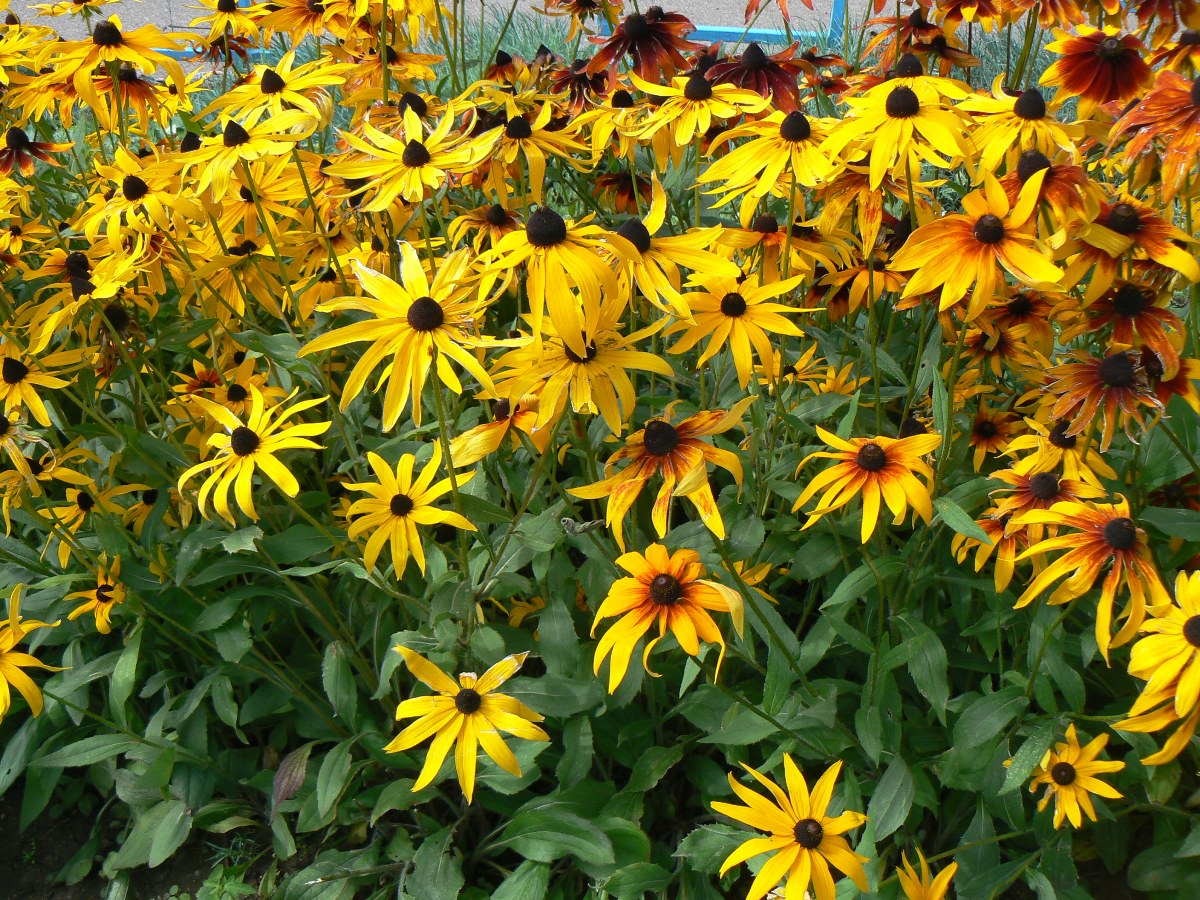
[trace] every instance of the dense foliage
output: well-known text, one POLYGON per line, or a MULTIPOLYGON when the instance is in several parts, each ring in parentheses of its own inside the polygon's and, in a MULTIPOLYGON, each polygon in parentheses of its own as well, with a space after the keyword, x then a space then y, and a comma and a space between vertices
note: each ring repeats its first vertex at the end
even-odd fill
POLYGON ((72 861, 48 880, 109 879, 109 896, 126 896, 133 873, 214 842, 223 848, 202 896, 485 898, 812 896, 1085 898, 1116 882, 1168 898, 1200 895, 1200 498, 1199 7, 1193 0, 947 0, 873 8, 838 48, 783 44, 699 45, 685 16, 610 0, 546 0, 557 48, 505 52, 529 22, 514 9, 484 27, 469 4, 434 0, 203 0, 202 37, 126 28, 96 0, 45 8, 83 19, 80 41, 10 15, 0 31, 0 501, 0 585, 9 601, 0 631, 0 796, 19 804, 21 830, 42 816, 93 822, 72 861))

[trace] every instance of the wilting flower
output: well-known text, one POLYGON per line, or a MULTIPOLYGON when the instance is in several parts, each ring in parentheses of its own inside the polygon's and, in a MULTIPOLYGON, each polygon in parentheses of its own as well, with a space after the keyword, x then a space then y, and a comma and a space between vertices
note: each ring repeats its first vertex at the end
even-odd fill
POLYGON ((59 153, 71 148, 72 144, 45 142, 31 140, 22 128, 11 126, 5 132, 4 145, 0 150, 0 176, 9 175, 15 169, 28 178, 34 174, 35 159, 53 165, 58 165, 51 154, 59 153))
POLYGON ((23 669, 38 668, 51 671, 61 671, 61 669, 41 662, 31 655, 14 649, 29 633, 40 628, 57 626, 59 622, 50 623, 29 619, 22 619, 19 612, 20 596, 23 585, 17 584, 9 596, 8 620, 0 625, 0 722, 11 708, 11 695, 10 686, 18 691, 29 705, 31 713, 36 717, 41 713, 43 706, 42 692, 23 669))
POLYGON ((1098 577, 1107 569, 1098 606, 1095 627, 1097 645, 1107 661, 1110 646, 1119 647, 1132 639, 1143 623, 1147 609, 1162 611, 1169 606, 1170 600, 1156 570, 1145 533, 1131 517, 1128 501, 1121 497, 1115 504, 1065 502, 1056 504, 1049 510, 1035 510, 1024 513, 1014 520, 1015 525, 1040 524, 1072 529, 1072 533, 1052 536, 1029 547, 1019 558, 1024 559, 1054 551, 1066 551, 1032 580, 1014 606, 1021 609, 1044 594, 1059 579, 1066 578, 1046 599, 1051 606, 1066 603, 1088 592, 1098 577), (1117 618, 1126 620, 1115 636, 1111 634, 1114 598, 1122 582, 1127 586, 1131 601, 1117 618))
POLYGON ((572 495, 585 499, 609 498, 605 519, 621 549, 625 548, 623 525, 626 516, 649 479, 656 473, 661 473, 663 481, 652 510, 652 520, 658 537, 665 537, 670 502, 676 494, 686 497, 699 512, 702 520, 717 537, 724 539, 726 530, 707 478, 706 462, 712 462, 728 471, 741 483, 742 467, 736 455, 699 439, 705 436, 722 433, 741 422, 746 409, 754 402, 754 396, 742 400, 731 409, 700 412, 674 425, 666 419, 654 419, 626 439, 626 446, 618 450, 605 464, 606 478, 596 483, 568 490, 572 495), (614 475, 614 465, 623 458, 633 461, 614 475))
POLYGON ((1098 821, 1091 798, 1092 794, 1111 799, 1120 799, 1123 795, 1095 776, 1120 771, 1126 767, 1123 761, 1104 761, 1097 758, 1107 743, 1108 735, 1103 733, 1081 748, 1073 723, 1067 729, 1065 742, 1060 742, 1045 754, 1032 776, 1030 791, 1035 793, 1039 786, 1046 785, 1046 792, 1038 804, 1038 811, 1044 810, 1052 798, 1055 802, 1054 826, 1057 830, 1066 819, 1075 829, 1082 826, 1081 810, 1093 822, 1098 821))
POLYGON ((843 834, 867 822, 867 816, 849 809, 834 817, 827 814, 842 761, 834 762, 815 783, 810 794, 806 781, 790 755, 784 753, 785 790, 746 763, 742 765, 770 794, 765 796, 747 788, 728 774, 729 785, 745 805, 715 801, 711 804, 714 811, 769 834, 746 841, 725 859, 720 870, 721 876, 735 866, 763 853, 773 854, 762 866, 751 885, 746 900, 760 900, 782 880, 786 879, 786 896, 800 898, 804 896, 811 882, 817 900, 834 900, 836 893, 831 867, 848 876, 861 891, 868 891, 866 875, 862 865, 868 859, 851 850, 843 834))
POLYGON ((741 595, 725 585, 700 578, 705 569, 694 550, 682 549, 670 555, 663 545, 654 542, 643 554, 629 551, 617 559, 617 564, 632 575, 617 580, 596 612, 592 636, 603 619, 620 616, 599 641, 594 658, 594 672, 598 675, 604 660, 609 659, 608 692, 614 693, 626 674, 631 656, 638 641, 657 623, 658 635, 645 645, 642 656, 643 666, 648 674, 657 675, 648 666, 649 655, 670 629, 685 653, 695 657, 699 652, 699 641, 717 644, 720 648, 715 675, 719 674, 725 651, 725 640, 708 611, 729 612, 739 635, 743 627, 744 613, 741 595))
POLYGON ((798 79, 808 63, 796 57, 799 41, 770 56, 755 41, 748 44, 739 57, 718 61, 705 72, 706 77, 715 84, 731 84, 741 88, 753 91, 761 96, 771 98, 775 108, 785 114, 798 109, 800 105, 798 79))
POLYGON ((200 489, 197 501, 201 514, 207 518, 206 506, 211 493, 216 512, 232 525, 236 522, 229 505, 229 492, 232 487, 239 508, 254 521, 258 519, 253 498, 253 480, 256 470, 260 470, 288 496, 295 497, 299 490, 299 483, 287 466, 273 455, 285 449, 323 449, 309 438, 325 434, 332 423, 324 422, 285 425, 290 418, 325 401, 326 397, 299 402, 287 408, 282 404, 267 408, 261 393, 252 385, 250 411, 244 422, 222 405, 197 395, 190 400, 226 430, 209 436, 207 445, 218 449, 215 456, 190 468, 180 477, 177 487, 182 492, 185 483, 199 473, 209 472, 200 489))
POLYGON ((909 505, 926 523, 932 518, 932 501, 928 488, 917 479, 915 472, 929 480, 933 479, 933 469, 921 458, 941 445, 941 435, 920 435, 899 439, 884 437, 842 439, 818 426, 816 435, 836 452, 818 451, 810 454, 800 463, 797 472, 814 458, 834 459, 839 461, 811 480, 793 506, 793 512, 798 511, 820 491, 824 493, 817 507, 809 513, 804 529, 811 527, 824 516, 844 506, 861 492, 863 502, 861 538, 864 545, 876 529, 881 499, 895 516, 893 524, 899 525, 905 520, 909 505))
POLYGON ((589 73, 603 72, 615 67, 620 58, 627 54, 632 57, 634 70, 644 79, 656 78, 659 73, 668 74, 687 68, 688 62, 681 52, 699 50, 702 46, 686 39, 695 29, 691 21, 679 13, 665 13, 661 6, 649 6, 645 13, 634 12, 620 22, 609 37, 591 37, 591 42, 605 45, 589 62, 587 69, 589 73))
POLYGON ((396 646, 412 674, 436 693, 432 696, 412 697, 399 703, 395 719, 417 718, 408 725, 384 748, 387 753, 403 752, 433 736, 421 771, 412 789, 417 792, 429 785, 437 775, 452 746, 455 750, 455 764, 458 780, 468 803, 472 802, 476 775, 477 751, 479 747, 499 766, 514 776, 521 775, 520 766, 499 733, 504 732, 526 740, 549 741, 549 736, 534 723, 544 721, 542 717, 514 698, 496 690, 519 671, 528 653, 521 653, 504 657, 481 676, 468 672, 460 674, 457 681, 428 660, 406 647, 396 646))
MULTIPOLYGON (((415 559, 421 572, 425 573, 425 555, 417 526, 449 525, 463 530, 476 531, 475 525, 458 513, 437 508, 433 503, 452 489, 451 477, 434 483, 442 460, 441 444, 435 442, 432 455, 417 478, 413 477, 416 458, 413 454, 402 454, 394 470, 375 452, 367 452, 367 459, 378 481, 348 484, 346 490, 364 492, 370 495, 352 502, 348 511, 351 521, 347 534, 352 540, 370 532, 364 553, 364 564, 371 570, 385 545, 390 545, 396 579, 403 576, 410 552, 415 559)), ((474 477, 474 473, 456 476, 457 485, 464 485, 474 477)))

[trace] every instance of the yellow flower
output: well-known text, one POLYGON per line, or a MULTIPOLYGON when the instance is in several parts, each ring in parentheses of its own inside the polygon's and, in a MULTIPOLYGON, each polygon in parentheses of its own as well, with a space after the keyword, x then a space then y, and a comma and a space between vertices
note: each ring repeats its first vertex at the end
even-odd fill
POLYGON ((217 514, 231 524, 236 523, 229 505, 229 490, 233 487, 238 505, 254 522, 258 519, 253 500, 253 475, 259 468, 288 496, 294 497, 300 489, 294 474, 273 455, 284 449, 323 449, 309 438, 321 435, 330 428, 331 422, 306 423, 284 426, 288 419, 325 401, 326 397, 301 402, 289 407, 279 405, 265 409, 262 392, 250 384, 251 401, 249 414, 245 422, 221 405, 194 394, 192 399, 205 413, 223 426, 227 432, 214 434, 208 440, 207 445, 218 449, 217 455, 190 468, 180 477, 177 487, 182 492, 185 483, 199 473, 212 470, 199 490, 198 506, 202 515, 207 518, 206 505, 211 493, 217 514))
POLYGON ((11 707, 10 684, 24 697, 35 717, 41 713, 43 706, 41 690, 23 670, 27 668, 39 668, 51 671, 62 671, 62 669, 42 663, 30 654, 15 651, 14 647, 31 631, 41 628, 58 626, 58 621, 51 623, 21 618, 19 611, 20 595, 23 585, 19 584, 12 589, 9 600, 9 616, 7 621, 0 625, 0 723, 11 707))
POLYGON ((109 566, 106 554, 101 554, 96 575, 96 583, 93 588, 68 594, 63 600, 79 599, 85 601, 69 613, 68 619, 72 621, 89 612, 94 613, 97 631, 101 634, 108 634, 111 630, 111 616, 113 608, 124 601, 126 594, 125 586, 119 581, 121 561, 118 555, 109 566))
POLYGON ((1067 728, 1066 742, 1059 742, 1052 750, 1048 750, 1034 771, 1029 792, 1035 792, 1040 785, 1046 785, 1046 792, 1038 804, 1038 811, 1044 810, 1053 796, 1055 801, 1054 828, 1058 829, 1066 818, 1074 828, 1082 827, 1081 809, 1093 823, 1097 818, 1090 794, 1112 799, 1120 799, 1123 795, 1094 776, 1101 774, 1116 772, 1126 768, 1123 761, 1104 761, 1096 759, 1108 741, 1108 735, 1100 735, 1083 748, 1078 741, 1074 724, 1067 728))
MULTIPOLYGON (((417 478, 413 478, 416 457, 411 454, 402 455, 393 472, 384 459, 374 452, 368 452, 367 459, 378 481, 346 484, 348 490, 365 492, 371 496, 356 500, 348 509, 352 520, 347 534, 352 540, 370 531, 364 554, 364 563, 368 569, 373 567, 384 546, 389 543, 396 577, 403 575, 411 551, 421 571, 425 573, 425 556, 417 526, 447 524, 463 530, 476 531, 476 527, 460 514, 436 508, 432 503, 452 489, 450 478, 434 483, 442 458, 441 445, 435 442, 432 455, 417 478)), ((473 473, 456 476, 458 485, 464 485, 474 477, 473 473)))
POLYGON ((696 135, 704 136, 712 127, 714 120, 729 120, 746 113, 760 112, 770 105, 769 99, 731 84, 713 84, 702 74, 695 72, 673 78, 670 85, 657 85, 630 73, 630 79, 638 89, 650 95, 663 98, 663 102, 647 116, 647 123, 636 135, 643 139, 651 137, 661 129, 668 128, 676 146, 687 146, 696 135))
POLYGON ((434 696, 412 697, 398 704, 396 719, 417 718, 384 748, 387 753, 401 752, 433 737, 420 774, 412 789, 419 792, 431 783, 438 773, 451 747, 455 745, 455 763, 458 780, 469 804, 473 798, 478 746, 502 769, 516 776, 521 774, 519 764, 498 732, 505 732, 526 740, 549 741, 549 736, 534 723, 544 721, 542 717, 514 698, 495 691, 521 668, 528 653, 507 656, 488 669, 480 678, 469 672, 460 674, 457 681, 425 658, 404 646, 397 646, 412 674, 436 692, 434 696))
POLYGON ((818 506, 810 513, 804 529, 811 527, 823 516, 846 505, 859 492, 863 498, 861 538, 864 545, 875 530, 882 499, 894 515, 893 524, 898 525, 904 521, 909 505, 926 523, 932 518, 932 501, 927 487, 919 481, 914 472, 932 480, 933 470, 921 458, 941 445, 941 435, 920 435, 899 439, 883 437, 842 439, 818 426, 817 435, 837 452, 818 451, 807 456, 800 464, 800 469, 812 458, 836 459, 840 461, 813 479, 794 504, 793 512, 797 511, 819 491, 825 491, 818 506))
POLYGON ((610 654, 608 692, 614 693, 625 676, 634 647, 657 621, 658 635, 646 644, 642 656, 643 668, 654 677, 648 665, 649 655, 670 628, 683 650, 691 656, 699 654, 699 640, 719 644, 720 650, 716 670, 717 675, 726 649, 724 639, 708 610, 731 613, 737 633, 742 633, 744 612, 741 595, 725 585, 698 578, 704 571, 697 552, 683 548, 671 555, 663 545, 656 543, 648 547, 644 556, 637 552, 624 553, 616 562, 633 576, 616 580, 596 614, 591 635, 605 618, 622 616, 599 641, 594 660, 594 673, 598 675, 603 662, 610 654))
POLYGON ((907 900, 944 900, 951 880, 958 869, 958 862, 952 862, 941 871, 937 876, 933 877, 923 852, 918 848, 917 852, 920 866, 919 876, 908 860, 906 854, 902 855, 903 865, 895 872, 907 900))
POLYGON ((817 900, 835 900, 836 890, 830 866, 847 875, 861 891, 868 891, 868 885, 862 863, 868 860, 851 850, 843 834, 865 823, 868 817, 856 811, 846 811, 835 817, 828 816, 827 812, 842 762, 834 762, 817 781, 810 794, 806 781, 790 755, 784 754, 786 791, 758 771, 743 763, 743 767, 770 792, 769 798, 742 785, 730 773, 728 777, 731 788, 746 806, 716 801, 711 804, 715 811, 771 835, 748 840, 730 854, 722 864, 720 874, 760 854, 772 853, 751 884, 746 900, 760 900, 782 880, 787 878, 786 897, 803 898, 811 880, 817 900))

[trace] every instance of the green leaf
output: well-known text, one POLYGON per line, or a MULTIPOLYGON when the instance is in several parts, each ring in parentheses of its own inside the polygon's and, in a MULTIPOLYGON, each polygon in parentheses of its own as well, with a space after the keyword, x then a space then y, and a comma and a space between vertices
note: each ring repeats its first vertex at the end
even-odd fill
POLYGON ((591 768, 594 756, 592 722, 585 714, 570 719, 564 727, 562 740, 563 754, 555 771, 556 779, 563 789, 570 788, 584 780, 591 768))
POLYGON ((314 743, 310 742, 291 752, 282 759, 274 776, 271 818, 274 819, 280 806, 296 794, 306 779, 308 762, 314 743))
POLYGON ((1200 541, 1200 513, 1195 510, 1151 507, 1143 510, 1139 517, 1140 521, 1150 525, 1168 536, 1181 538, 1188 541, 1200 541))
POLYGON ((225 597, 204 608, 197 617, 191 629, 196 633, 213 631, 230 621, 239 609, 242 601, 240 597, 225 597))
POLYGON ((652 747, 640 755, 634 765, 629 778, 622 792, 641 793, 648 791, 658 783, 670 768, 682 759, 684 748, 682 744, 676 744, 670 747, 652 747))
POLYGON ((983 529, 969 514, 953 501, 946 497, 940 497, 933 500, 933 504, 943 522, 958 534, 977 540, 984 544, 989 546, 993 543, 991 539, 983 529))
POLYGON ((887 578, 908 568, 909 564, 899 557, 887 556, 874 561, 870 564, 865 563, 859 566, 847 576, 821 606, 821 610, 828 610, 858 600, 877 585, 877 576, 886 583, 887 578))
POLYGON ((84 766, 105 760, 139 747, 141 743, 119 734, 104 734, 83 739, 33 761, 31 765, 37 767, 66 767, 84 766))
POLYGON ((1047 722, 1035 731, 1022 745, 1013 756, 1007 769, 1004 782, 998 793, 1006 794, 1018 789, 1027 781, 1033 771, 1050 747, 1054 737, 1054 722, 1047 722))
POLYGON ((381 818, 391 811, 408 809, 413 803, 415 799, 412 789, 415 779, 405 778, 390 782, 384 787, 375 803, 370 819, 370 824, 373 828, 381 818))
POLYGON ((348 783, 351 766, 351 748, 353 743, 352 739, 337 744, 325 757, 318 771, 316 786, 317 809, 320 816, 324 818, 332 811, 348 783))
POLYGON ((165 861, 184 843, 190 833, 192 825, 192 818, 183 802, 178 800, 168 800, 160 822, 154 833, 149 850, 148 865, 153 868, 165 861))
POLYGON ((1023 689, 1017 686, 1010 686, 979 698, 966 708, 953 727, 954 749, 960 753, 979 747, 995 737, 1027 704, 1023 689))
POLYGON ((942 453, 948 452, 949 444, 952 439, 949 429, 951 418, 951 405, 947 390, 940 372, 933 370, 932 375, 932 402, 935 431, 943 438, 942 453))
POLYGON ((1200 856, 1200 825, 1196 825, 1192 830, 1188 836, 1184 841, 1175 855, 1178 858, 1188 858, 1200 856))
POLYGON ((518 868, 508 875, 498 888, 491 895, 491 900, 543 900, 548 890, 550 871, 548 864, 525 860, 518 868))
POLYGON ((503 841, 528 859, 548 863, 572 854, 584 863, 599 864, 611 864, 615 860, 612 842, 606 834, 594 824, 555 805, 527 810, 516 814, 504 831, 503 841))
POLYGON ((882 776, 870 801, 867 813, 873 825, 876 840, 886 838, 903 825, 912 806, 915 795, 915 786, 913 777, 909 768, 900 756, 895 756, 882 776))
POLYGON ((682 840, 674 855, 686 859, 691 867, 697 871, 705 873, 715 873, 729 854, 747 839, 747 832, 729 826, 717 824, 708 824, 695 829, 682 840))
POLYGON ((138 625, 133 631, 113 670, 109 698, 109 706, 115 720, 121 726, 128 725, 124 706, 132 694, 135 685, 136 671, 144 630, 138 625))
POLYGON ((347 650, 341 642, 335 641, 327 646, 322 665, 322 682, 324 690, 332 705, 336 716, 353 723, 357 705, 357 690, 347 650))
POLYGON ((604 883, 604 890, 620 900, 627 898, 641 898, 648 892, 655 896, 663 896, 673 877, 671 872, 658 865, 648 862, 637 862, 617 870, 604 883))
POLYGON ((453 849, 454 828, 446 828, 425 839, 417 850, 413 862, 413 873, 405 882, 405 891, 417 900, 453 900, 458 897, 465 883, 459 856, 453 849))
POLYGON ((897 616, 898 620, 907 643, 913 645, 913 651, 908 663, 908 670, 922 696, 928 700, 940 723, 945 724, 946 706, 949 696, 947 653, 941 640, 933 630, 918 620, 897 616))
POLYGON ((258 526, 249 526, 233 532, 225 537, 221 542, 223 549, 229 553, 239 553, 245 551, 252 552, 256 551, 256 541, 263 538, 263 531, 258 526))

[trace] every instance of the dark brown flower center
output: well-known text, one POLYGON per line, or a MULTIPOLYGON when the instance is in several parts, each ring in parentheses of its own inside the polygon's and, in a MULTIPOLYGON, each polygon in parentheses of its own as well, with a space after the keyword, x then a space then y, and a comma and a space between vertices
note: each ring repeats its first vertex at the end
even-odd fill
POLYGON ((154 506, 157 501, 159 494, 159 489, 150 488, 142 492, 140 496, 141 503, 146 506, 154 506))
POLYGON ((253 241, 248 239, 229 248, 229 254, 236 257, 243 257, 248 256, 258 250, 258 245, 253 241))
POLYGON ((1137 528, 1133 520, 1127 517, 1119 517, 1111 520, 1104 525, 1102 532, 1104 540, 1114 551, 1127 551, 1132 549, 1137 541, 1137 528))
POLYGON ((110 22, 106 21, 96 25, 93 31, 92 39, 94 44, 98 46, 109 47, 113 47, 121 45, 123 40, 121 32, 118 27, 110 22))
POLYGON ((651 247, 651 236, 643 223, 635 218, 631 218, 622 224, 616 232, 634 245, 641 254, 647 253, 651 247))
POLYGON ((1029 480, 1029 490, 1038 500, 1047 501, 1052 499, 1059 493, 1059 477, 1051 472, 1043 472, 1033 475, 1029 480))
POLYGON ((230 445, 233 452, 238 456, 244 457, 253 454, 260 444, 260 437, 252 430, 244 426, 239 426, 232 431, 230 438, 230 445))
POLYGON ((546 206, 541 206, 530 215, 526 228, 526 237, 530 244, 540 247, 550 247, 564 242, 567 237, 567 227, 564 219, 558 213, 546 206))
POLYGON ((1013 111, 1018 117, 1028 120, 1038 120, 1045 117, 1047 110, 1044 98, 1040 91, 1036 88, 1029 88, 1020 94, 1015 103, 1013 111))
POLYGON ((225 147, 230 148, 242 145, 246 143, 250 140, 249 134, 241 125, 236 122, 231 121, 226 126, 223 135, 223 143, 225 147))
POLYGON ((407 313, 407 322, 416 332, 430 332, 442 326, 445 320, 445 314, 439 303, 431 297, 422 297, 417 299, 411 304, 407 313))
POLYGON ((186 153, 192 152, 200 147, 201 143, 200 135, 192 131, 187 131, 181 140, 180 145, 181 152, 186 153))
POLYGON ((1138 231, 1141 226, 1141 218, 1139 210, 1129 203, 1118 203, 1111 208, 1105 221, 1106 226, 1113 231, 1126 236, 1131 235, 1138 231))
POLYGON ((639 13, 633 13, 626 18, 622 24, 623 31, 626 37, 634 41, 638 41, 647 37, 650 33, 650 27, 645 16, 639 13))
POLYGON ((751 42, 744 51, 741 57, 741 64, 743 68, 749 71, 758 71, 767 67, 770 61, 767 55, 757 42, 751 42))
POLYGON ((713 94, 712 85, 704 75, 696 73, 689 76, 684 89, 684 96, 688 101, 701 102, 710 99, 713 94))
POLYGON ((888 456, 881 446, 874 441, 870 441, 859 448, 856 459, 859 467, 869 472, 877 472, 883 469, 888 463, 888 456))
POLYGON ((149 188, 146 182, 136 175, 131 174, 124 177, 122 184, 122 193, 126 200, 131 202, 135 202, 139 200, 149 192, 149 188))
POLYGON ((478 711, 482 704, 482 697, 476 690, 469 688, 462 688, 454 698, 455 708, 461 713, 465 715, 469 715, 478 711))
POLYGON ((1033 301, 1026 293, 1017 294, 1006 306, 1008 315, 1017 318, 1022 318, 1031 314, 1033 310, 1033 301))
POLYGON ((81 491, 77 496, 76 502, 79 509, 85 513, 94 508, 95 504, 95 500, 90 494, 81 491))
POLYGON ((217 10, 222 13, 230 14, 236 12, 238 5, 238 0, 218 0, 217 6, 217 10))
POLYGON ((1117 289, 1112 298, 1113 309, 1121 316, 1133 318, 1139 315, 1152 305, 1148 292, 1138 285, 1127 283, 1117 289))
POLYGON ((996 216, 990 213, 980 217, 974 225, 973 234, 976 240, 984 244, 992 245, 1000 242, 1005 237, 1005 230, 1002 220, 996 216))
POLYGON ((726 316, 733 318, 737 318, 743 315, 747 309, 747 304, 744 298, 740 293, 735 292, 731 292, 724 295, 720 303, 720 312, 726 316))
POLYGON ((1075 782, 1076 774, 1075 768, 1070 763, 1064 762, 1058 762, 1052 768, 1050 774, 1053 781, 1058 785, 1063 786, 1067 786, 1075 782))
POLYGON ((634 100, 631 94, 627 91, 623 89, 618 89, 611 95, 610 102, 612 108, 619 109, 632 108, 634 105, 634 100))
POLYGON ((96 599, 101 603, 107 603, 111 602, 114 586, 110 584, 98 584, 95 591, 96 599))
POLYGON ((419 116, 425 116, 428 111, 428 105, 424 98, 417 93, 412 91, 407 91, 402 95, 398 105, 398 109, 401 114, 408 109, 412 109, 419 116))
POLYGON ((648 590, 648 595, 651 602, 661 606, 672 606, 684 597, 683 586, 677 578, 667 573, 662 573, 655 577, 650 583, 648 590))
POLYGON ((96 288, 95 284, 87 278, 74 277, 70 279, 70 285, 72 293, 74 299, 78 300, 91 294, 96 288))
POLYGON ((1072 449, 1077 445, 1078 439, 1077 435, 1069 435, 1067 432, 1069 427, 1068 423, 1062 422, 1054 425, 1049 434, 1049 439, 1051 444, 1061 449, 1072 449))
POLYGON ((29 367, 16 358, 10 357, 5 357, 0 365, 0 376, 7 385, 15 385, 20 383, 25 379, 29 372, 29 367))
POLYGON ((7 149, 17 151, 25 150, 31 143, 27 135, 22 129, 15 127, 9 127, 6 132, 5 137, 5 141, 7 149))
POLYGON ((922 63, 916 55, 911 53, 904 53, 897 62, 895 67, 894 74, 897 77, 915 77, 923 75, 924 71, 922 63))
POLYGON ((918 115, 920 108, 920 102, 916 93, 911 89, 905 86, 896 86, 890 93, 885 104, 885 111, 890 118, 910 118, 918 115))
POLYGON ((812 818, 806 818, 796 823, 794 827, 794 836, 797 843, 806 850, 816 850, 820 845, 824 836, 823 826, 816 820, 812 818))
POLYGON ((507 123, 505 131, 508 138, 518 140, 531 138, 533 133, 531 125, 524 117, 518 117, 511 120, 507 123))
POLYGON ((750 230, 762 234, 774 234, 778 232, 779 228, 778 220, 774 215, 768 214, 763 214, 756 217, 751 223, 750 230))
POLYGON ((974 431, 977 436, 986 440, 996 436, 998 430, 995 423, 989 419, 982 419, 976 423, 974 431))
POLYGON ((806 116, 802 112, 794 111, 787 114, 779 127, 779 135, 783 140, 791 142, 799 142, 808 139, 811 135, 811 126, 806 116))
POLYGON ((404 166, 411 168, 421 167, 429 163, 431 159, 431 155, 425 145, 419 141, 415 140, 409 140, 402 154, 402 162, 404 166))
POLYGON ((1097 375, 1104 385, 1110 388, 1127 388, 1133 385, 1136 379, 1136 370, 1134 362, 1126 352, 1118 352, 1104 358, 1097 367, 1097 375))
POLYGON ((594 341, 587 341, 585 344, 585 356, 582 357, 577 354, 568 346, 564 344, 564 355, 572 362, 576 364, 582 364, 595 359, 598 354, 598 350, 594 341))
POLYGON ((1100 43, 1097 49, 1097 54, 1103 59, 1107 61, 1113 61, 1121 58, 1125 52, 1123 42, 1120 38, 1110 36, 1103 39, 1100 43))
POLYGON ((1050 168, 1052 164, 1050 159, 1036 147, 1022 153, 1018 160, 1017 171, 1019 179, 1023 184, 1039 171, 1050 168))
POLYGON ((1184 623, 1181 630, 1182 635, 1185 640, 1194 647, 1200 648, 1200 615, 1196 615, 1188 618, 1184 623))
POLYGON ((132 323, 132 319, 130 315, 121 304, 114 302, 106 305, 102 311, 102 316, 109 327, 118 335, 126 335, 132 323))
POLYGON ((653 420, 646 425, 644 432, 643 443, 647 452, 656 456, 664 456, 670 454, 678 446, 680 438, 677 429, 668 422, 661 420, 653 420))
POLYGON ((284 90, 286 85, 284 79, 273 69, 269 68, 264 73, 260 82, 260 89, 263 94, 273 94, 278 93, 284 90))
POLYGON ((249 392, 247 388, 238 383, 234 382, 229 385, 227 389, 227 396, 230 402, 239 403, 247 399, 249 392))
POLYGON ((494 58, 494 65, 497 67, 505 67, 512 64, 513 58, 508 52, 502 49, 498 49, 494 58))
POLYGON ((905 438, 929 433, 926 427, 914 414, 910 413, 902 422, 898 430, 898 437, 905 438))
POLYGON ((509 220, 508 212, 505 207, 499 204, 494 204, 489 207, 485 213, 485 219, 491 226, 498 227, 503 225, 509 220))
POLYGON ((502 421, 509 418, 512 414, 512 406, 510 400, 506 398, 502 398, 494 403, 492 410, 493 417, 495 421, 502 421))
POLYGON ((398 517, 402 518, 408 515, 414 507, 414 501, 407 495, 398 493, 392 497, 389 503, 389 508, 392 515, 398 517))

